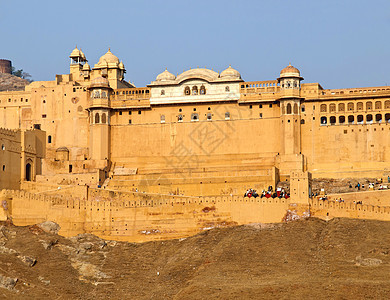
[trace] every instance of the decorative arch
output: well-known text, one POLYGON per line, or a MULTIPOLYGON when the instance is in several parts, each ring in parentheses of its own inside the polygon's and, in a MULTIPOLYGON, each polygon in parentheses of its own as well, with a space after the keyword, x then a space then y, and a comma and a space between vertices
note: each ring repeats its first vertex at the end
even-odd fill
POLYGON ((345 104, 343 103, 339 103, 338 106, 338 111, 340 112, 344 112, 345 110, 345 104))
POLYGON ((327 105, 325 104, 321 104, 320 108, 320 112, 325 112, 326 114, 327 110, 327 105))
POLYGON ((357 105, 357 110, 363 110, 363 102, 358 102, 357 105))
POLYGON ((294 114, 298 114, 298 104, 296 103, 294 103, 294 107, 293 110, 294 114))
POLYGON ((192 89, 192 94, 194 95, 198 95, 198 87, 197 86, 193 86, 192 89))
POLYGON ((100 122, 100 117, 99 113, 96 113, 95 116, 95 124, 99 124, 100 122))
POLYGON ((101 119, 101 123, 106 124, 107 120, 106 113, 103 113, 101 119))
POLYGON ((373 102, 370 101, 366 102, 366 110, 372 110, 372 103, 373 102))
POLYGON ((348 105, 348 111, 353 111, 354 109, 354 103, 353 102, 349 102, 348 105))
POLYGON ((190 89, 187 85, 184 90, 184 94, 186 95, 190 95, 191 93, 190 89))
POLYGON ((386 100, 384 104, 384 108, 386 109, 390 109, 390 100, 386 100))
POLYGON ((329 112, 336 112, 336 104, 332 103, 329 105, 329 112))
POLYGON ((376 101, 375 104, 375 108, 376 110, 380 110, 382 108, 382 104, 381 101, 376 101))
POLYGON ((292 112, 292 107, 290 103, 288 103, 287 106, 287 114, 291 114, 292 112))
POLYGON ((33 163, 31 159, 29 159, 26 161, 25 170, 25 180, 28 181, 32 181, 33 175, 33 163))
POLYGON ((205 95, 206 93, 206 89, 204 85, 203 84, 200 88, 200 93, 201 95, 205 95))

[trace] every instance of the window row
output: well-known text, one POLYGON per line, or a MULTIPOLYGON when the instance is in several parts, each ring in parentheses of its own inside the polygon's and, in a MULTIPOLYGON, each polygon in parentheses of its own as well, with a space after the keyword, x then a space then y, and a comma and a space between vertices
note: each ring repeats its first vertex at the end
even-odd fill
POLYGON ((95 90, 91 92, 91 98, 107 98, 107 94, 108 95, 106 91, 102 90, 104 91, 99 90, 95 90))
MULTIPOLYGON (((347 107, 345 103, 339 103, 338 106, 338 111, 340 112, 344 112, 347 108, 347 111, 361 110, 361 111, 365 109, 366 110, 372 110, 374 106, 374 110, 379 110, 383 108, 386 109, 390 109, 390 100, 386 100, 383 104, 382 101, 376 101, 373 105, 373 102, 369 101, 368 100, 365 104, 362 102, 357 102, 355 107, 355 103, 351 102, 347 103, 347 107)), ((320 112, 336 112, 336 103, 332 103, 328 105, 326 104, 321 104, 320 108, 320 112)))
POLYGON ((125 91, 118 91, 112 93, 114 94, 119 95, 123 94, 121 95, 127 95, 131 94, 129 95, 136 94, 149 94, 149 90, 127 90, 125 91))
MULTIPOLYGON (((382 123, 383 121, 383 115, 381 114, 371 115, 373 114, 367 114, 365 117, 365 121, 363 115, 359 115, 355 117, 354 115, 350 115, 346 118, 345 116, 339 116, 338 119, 338 124, 346 124, 344 123, 353 124, 364 124, 364 122, 367 124, 371 124, 375 122, 378 123, 382 123)), ((335 115, 330 117, 323 116, 322 118, 321 116, 321 125, 327 125, 329 120, 329 124, 332 125, 336 124, 337 119, 335 115)), ((384 115, 384 122, 389 123, 390 123, 390 113, 388 113, 384 115)))
POLYGON ((94 118, 94 124, 100 124, 98 123, 105 124, 107 123, 107 117, 106 113, 102 113, 101 115, 101 117, 99 113, 95 113, 94 118))
MULTIPOLYGON (((9 97, 8 102, 11 103, 12 99, 11 101, 11 97, 10 99, 9 97)), ((23 102, 23 98, 20 98, 20 102, 23 102)), ((17 99, 14 99, 14 102, 17 102, 17 99)), ((25 102, 28 102, 28 99, 25 99, 25 102)), ((1 104, 3 100, 0 100, 0 102, 1 104)), ((8 101, 5 100, 4 102, 6 103, 8 101)))

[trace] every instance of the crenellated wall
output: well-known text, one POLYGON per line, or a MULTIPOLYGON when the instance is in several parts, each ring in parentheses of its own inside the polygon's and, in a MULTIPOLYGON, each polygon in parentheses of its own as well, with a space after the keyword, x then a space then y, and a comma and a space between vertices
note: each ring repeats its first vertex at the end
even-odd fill
POLYGON ((12 218, 15 225, 23 226, 35 224, 49 219, 61 225, 60 235, 72 236, 82 233, 91 233, 107 239, 137 242, 160 239, 168 239, 186 237, 207 229, 258 222, 265 223, 282 221, 290 202, 286 199, 246 198, 235 196, 201 197, 194 197, 129 193, 121 193, 109 191, 102 195, 93 189, 89 189, 88 197, 71 197, 66 195, 54 196, 39 194, 33 194, 23 191, 4 190, 2 198, 7 203, 4 215, 12 218))

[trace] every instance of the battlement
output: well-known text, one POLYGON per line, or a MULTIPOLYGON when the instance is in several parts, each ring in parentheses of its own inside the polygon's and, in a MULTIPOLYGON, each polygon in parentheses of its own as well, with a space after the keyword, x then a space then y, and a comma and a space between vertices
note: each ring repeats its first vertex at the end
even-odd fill
POLYGON ((18 130, 7 129, 5 128, 0 128, 0 135, 3 135, 12 137, 16 137, 16 133, 17 135, 18 130))

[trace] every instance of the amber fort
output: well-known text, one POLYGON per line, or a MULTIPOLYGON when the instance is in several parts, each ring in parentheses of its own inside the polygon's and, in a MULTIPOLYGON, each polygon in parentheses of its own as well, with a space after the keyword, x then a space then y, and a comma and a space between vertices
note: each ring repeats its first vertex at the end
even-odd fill
MULTIPOLYGON (((290 64, 270 75, 268 80, 246 82, 244 75, 231 66, 220 72, 205 68, 193 68, 176 75, 164 69, 146 87, 137 87, 125 78, 126 70, 124 63, 109 50, 93 65, 82 51, 76 47, 70 54, 69 74, 56 75, 52 81, 34 81, 20 91, 0 91, 0 178, 1 220, 11 219, 16 225, 28 225, 50 220, 61 225, 60 235, 71 236, 80 233, 92 233, 112 240, 142 241, 185 237, 210 228, 242 224, 281 222, 288 214, 298 217, 315 216, 326 219, 342 217, 390 220, 390 191, 369 191, 330 195, 325 201, 313 196, 312 183, 315 179, 374 178, 386 181, 390 173, 390 86, 363 87, 343 89, 325 89, 318 83, 306 83, 299 69, 290 64), (243 197, 249 187, 260 192, 270 186, 275 188, 282 183, 288 183, 290 198, 243 197), (344 202, 332 201, 344 197, 344 202)), ((10 73, 11 61, 1 60, 0 72, 10 73)))

